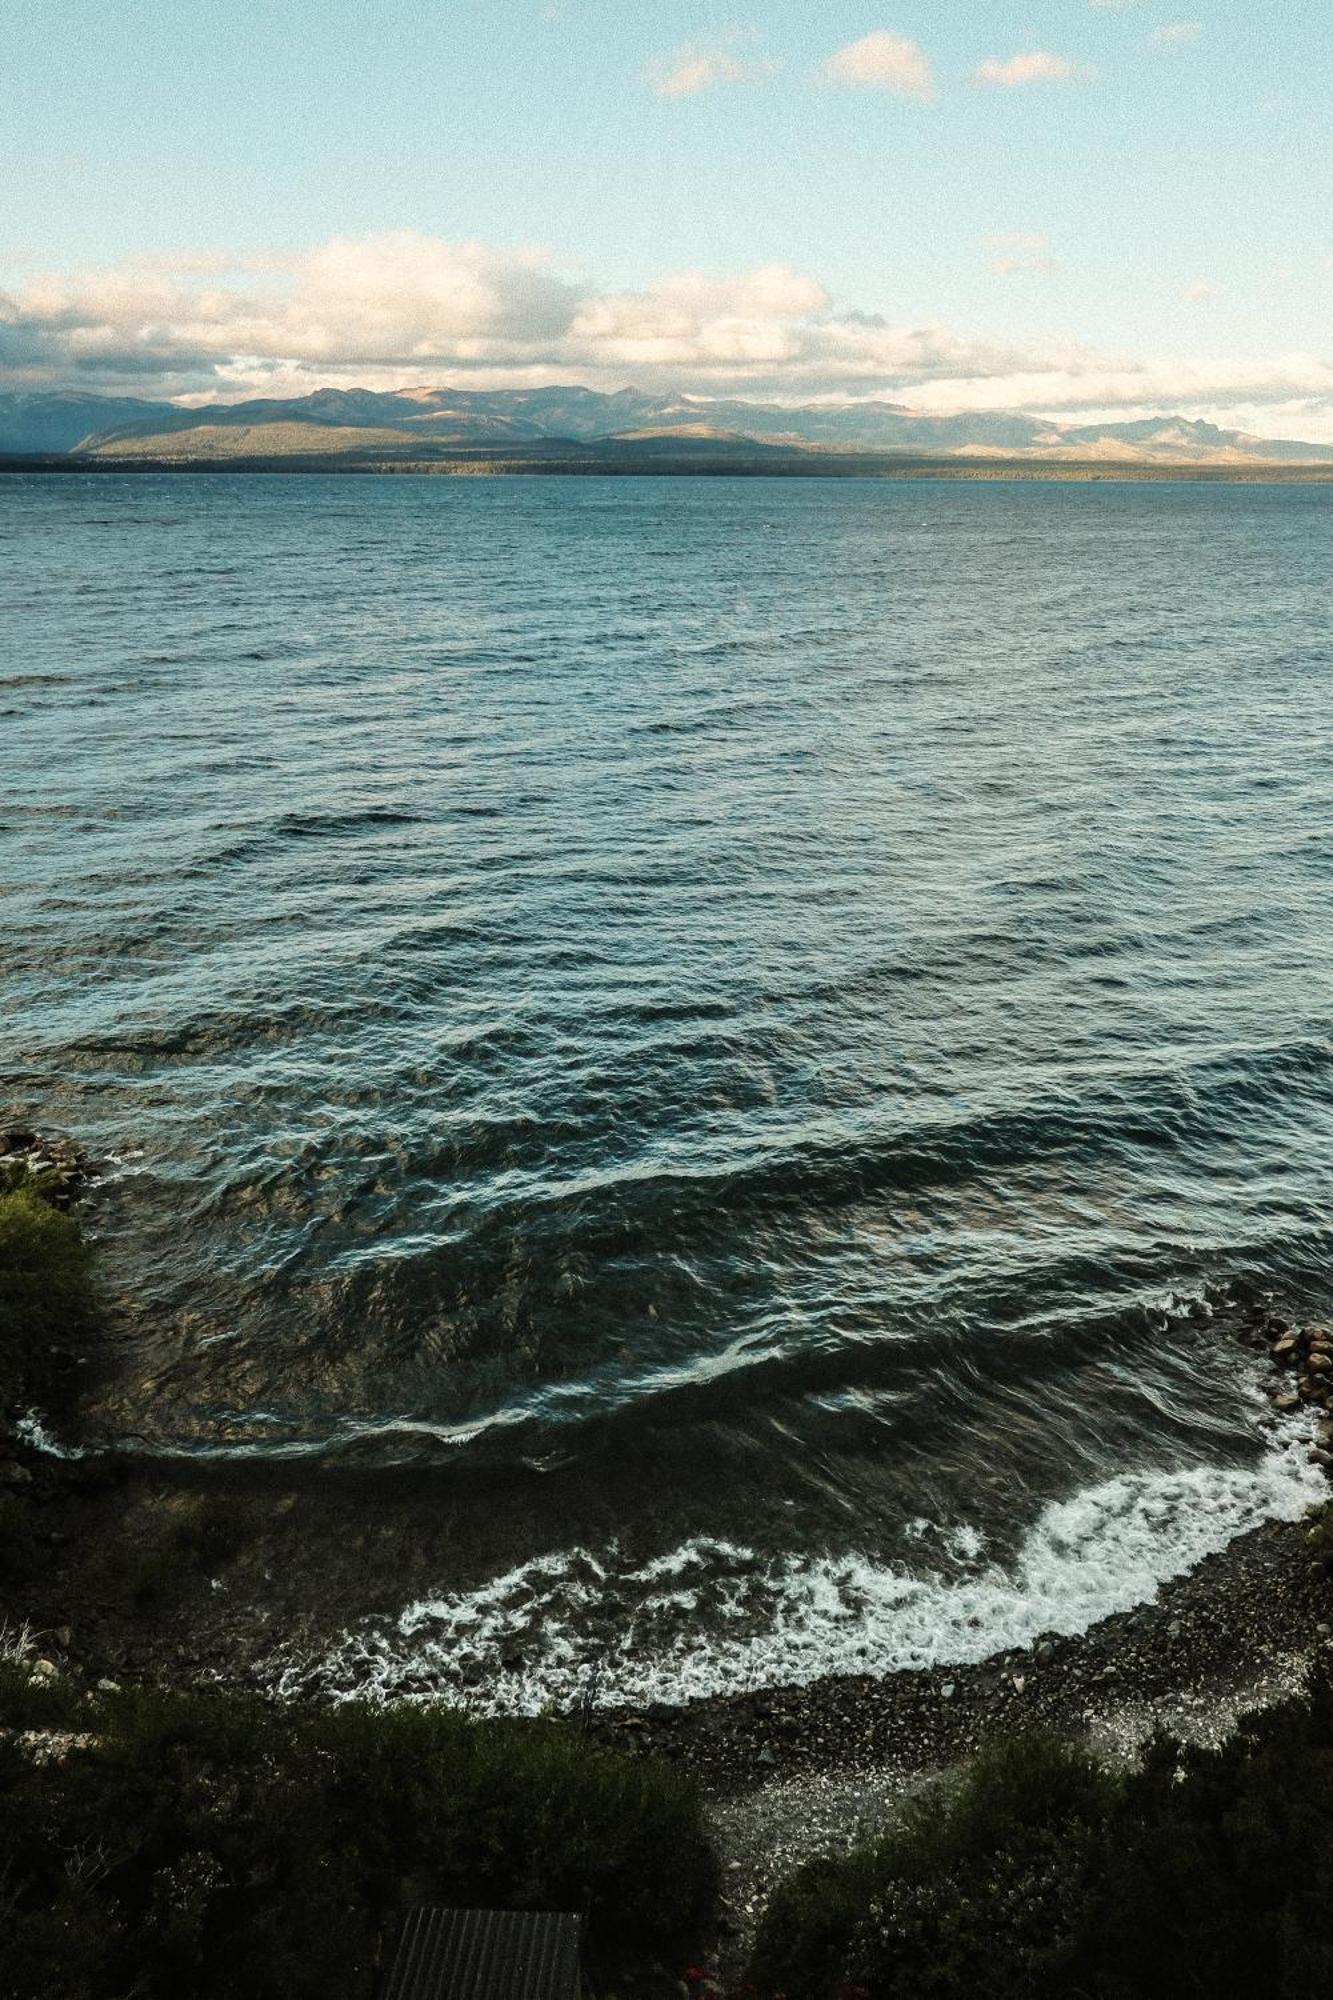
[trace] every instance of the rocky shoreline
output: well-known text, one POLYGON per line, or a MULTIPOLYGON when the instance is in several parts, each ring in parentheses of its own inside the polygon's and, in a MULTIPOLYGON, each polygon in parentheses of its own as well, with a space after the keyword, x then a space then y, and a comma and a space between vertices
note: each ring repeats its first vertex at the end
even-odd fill
POLYGON ((1252 1531, 1161 1589, 1155 1602, 1110 1618, 1080 1636, 1047 1638, 979 1664, 781 1690, 649 1718, 645 1728, 607 1720, 601 1730, 613 1744, 634 1737, 645 1750, 681 1759, 703 1778, 723 1870, 724 1902, 717 1961, 731 1972, 744 1964, 757 1920, 776 1885, 815 1855, 838 1855, 881 1832, 904 1799, 941 1779, 994 1736, 1042 1728, 1086 1745, 1113 1766, 1130 1762, 1157 1729, 1203 1745, 1221 1743, 1241 1715, 1300 1691, 1316 1659, 1333 1654, 1333 1586, 1310 1551, 1308 1523, 1273 1523, 1252 1531))
MULTIPOLYGON (((1071 1637, 1052 1634, 974 1665, 830 1679, 636 1712, 604 1710, 582 1714, 576 1724, 596 1743, 677 1763, 702 1785, 725 1884, 715 1962, 729 1975, 743 1966, 756 1922, 774 1885, 815 1853, 838 1854, 881 1827, 902 1799, 956 1767, 989 1737, 1041 1726, 1088 1744, 1112 1763, 1132 1759, 1155 1728, 1200 1742, 1220 1742, 1240 1714, 1297 1691, 1317 1658, 1333 1652, 1333 1585, 1326 1567, 1322 1520, 1261 1525, 1161 1588, 1153 1601, 1071 1637)), ((87 1690, 142 1681, 174 1688, 272 1686, 265 1667, 276 1633, 296 1630, 320 1590, 319 1578, 349 1545, 364 1496, 321 1493, 318 1508, 307 1508, 298 1486, 272 1483, 228 1497, 103 1460, 59 1463, 12 1442, 0 1462, 0 1493, 23 1501, 33 1521, 39 1568, 22 1589, 0 1588, 0 1623, 13 1635, 26 1625, 41 1670, 87 1690), (164 1523, 183 1538, 171 1572, 144 1594, 131 1565, 149 1522, 158 1547, 164 1523)), ((394 1510, 393 1545, 406 1551, 422 1527, 421 1502, 406 1494, 394 1510)))
POLYGON ((1317 1653, 1333 1641, 1333 1589, 1320 1562, 1312 1562, 1309 1522, 1264 1524, 1163 1587, 1153 1603, 1111 1616, 1081 1635, 1047 1635, 1030 1647, 1000 1652, 978 1665, 903 1671, 881 1676, 835 1677, 792 1688, 779 1687, 638 1714, 602 1713, 588 1722, 593 1734, 620 1746, 628 1742, 687 1762, 721 1792, 795 1772, 881 1770, 893 1763, 920 1770, 954 1763, 991 1734, 1041 1725, 1100 1737, 1131 1752, 1129 1711, 1170 1719, 1180 1732, 1200 1739, 1245 1705, 1292 1691, 1317 1653))
MULTIPOLYGON (((103 1455, 60 1457, 38 1448, 32 1435, 0 1428, 0 1492, 24 1498, 37 1561, 23 1580, 0 1581, 0 1614, 64 1634, 93 1670, 192 1683, 207 1679, 256 1683, 279 1645, 314 1655, 359 1618, 386 1573, 404 1593, 429 1591, 439 1555, 454 1532, 445 1491, 429 1474, 385 1476, 314 1471, 287 1463, 242 1466, 103 1455)), ((1082 1724, 1107 1705, 1162 1703, 1200 1688, 1263 1686, 1322 1641, 1333 1614, 1333 1533, 1319 1522, 1262 1526, 1161 1589, 1154 1603, 1109 1618, 1075 1638, 1050 1633, 1029 1648, 998 1653, 980 1665, 819 1680, 633 1713, 618 1709, 584 1714, 581 1725, 608 1742, 635 1744, 686 1760, 719 1789, 763 1782, 796 1768, 853 1768, 899 1758, 919 1765, 955 1760, 981 1733, 1031 1720, 1082 1724)), ((1274 1423, 1307 1410, 1313 1425, 1309 1457, 1327 1478, 1333 1474, 1333 1330, 1289 1322, 1268 1294, 1255 1290, 1232 1299, 1227 1334, 1271 1361, 1274 1423)), ((0 1132, 0 1170, 33 1181, 59 1209, 83 1206, 100 1179, 95 1165, 72 1140, 16 1129, 0 1132)))
MULTIPOLYGON (((35 1558, 28 1575, 0 1586, 0 1615, 35 1628, 65 1671, 189 1684, 271 1685, 271 1661, 280 1646, 318 1650, 338 1634, 385 1565, 408 1587, 429 1573, 440 1545, 440 1495, 431 1481, 317 1481, 288 1465, 238 1478, 234 1470, 106 1457, 58 1459, 13 1435, 0 1441, 0 1491, 23 1501, 35 1558)), ((955 1761, 986 1734, 1039 1722, 1086 1732, 1135 1704, 1147 1712, 1202 1704, 1211 1714, 1289 1686, 1333 1633, 1333 1557, 1320 1503, 1311 1503, 1310 1519, 1261 1525, 1160 1588, 1154 1600, 1069 1637, 1054 1633, 972 1665, 829 1678, 635 1711, 593 1708, 578 1721, 595 1738, 685 1761, 719 1795, 801 1771, 937 1766, 955 1761)), ((1299 1335, 1278 1360, 1320 1349, 1299 1335)), ((1330 1449, 1317 1441, 1310 1455, 1323 1466, 1330 1449)), ((1263 1326, 1266 1343, 1294 1339, 1263 1326)), ((1284 1369, 1275 1394, 1292 1395, 1284 1369)))
POLYGON ((66 1213, 86 1199, 98 1178, 92 1161, 73 1139, 62 1135, 40 1136, 27 1128, 17 1127, 0 1132, 0 1171, 29 1179, 40 1184, 43 1198, 52 1206, 66 1213))

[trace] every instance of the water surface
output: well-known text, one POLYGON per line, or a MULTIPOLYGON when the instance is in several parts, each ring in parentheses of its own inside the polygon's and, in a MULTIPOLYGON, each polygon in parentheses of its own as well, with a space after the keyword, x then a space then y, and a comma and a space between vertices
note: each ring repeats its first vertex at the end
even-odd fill
POLYGON ((1318 487, 102 475, 0 477, 0 1086, 12 1116, 66 1128, 116 1163, 101 1208, 107 1280, 124 1305, 117 1368, 92 1417, 136 1449, 430 1462, 477 1499, 478 1531, 434 1601, 373 1645, 385 1668, 448 1684, 521 1625, 527 1647, 505 1700, 570 1686, 595 1656, 636 1696, 687 1669, 702 1685, 987 1650, 997 1634, 1086 1619, 1253 1517, 1298 1506, 1306 1475, 1260 1428, 1256 1385, 1211 1312, 1231 1278, 1255 1275, 1309 1312, 1329 1305, 1333 1144, 1333 499, 1318 487))

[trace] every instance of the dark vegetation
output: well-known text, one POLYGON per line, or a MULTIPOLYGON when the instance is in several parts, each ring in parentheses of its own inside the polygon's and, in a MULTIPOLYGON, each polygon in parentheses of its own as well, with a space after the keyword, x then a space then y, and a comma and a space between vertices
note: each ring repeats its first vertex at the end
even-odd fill
POLYGON ((85 1699, 65 1685, 35 1685, 20 1664, 0 1669, 0 1728, 78 1731, 58 1758, 40 1761, 15 1737, 0 1743, 0 1943, 6 2000, 98 2000, 108 1995, 220 2000, 368 2000, 379 1960, 402 1909, 419 1901, 588 1911, 593 1949, 663 1949, 698 1932, 712 1905, 715 1872, 692 1785, 671 1769, 594 1749, 554 1723, 472 1723, 447 1712, 363 1706, 298 1711, 239 1694, 187 1695, 124 1691, 85 1699))
POLYGON ((812 1863, 778 1891, 765 1918, 755 1961, 760 1985, 802 2000, 855 1990, 878 2000, 1233 2000, 1324 2000, 1333 1990, 1333 1936, 1325 1917, 1333 1884, 1333 1682, 1325 1673, 1309 1696, 1248 1719, 1220 1751, 1191 1749, 1159 1737, 1138 1772, 1112 1779, 1081 1752, 1043 1738, 1013 1739, 982 1754, 949 1800, 923 1798, 888 1837, 846 1859, 812 1863))
POLYGON ((24 1168, 0 1164, 0 1413, 8 1414, 39 1391, 48 1394, 61 1374, 92 1338, 97 1322, 89 1252, 76 1217, 55 1205, 51 1197, 59 1187, 55 1176, 29 1175, 24 1168))

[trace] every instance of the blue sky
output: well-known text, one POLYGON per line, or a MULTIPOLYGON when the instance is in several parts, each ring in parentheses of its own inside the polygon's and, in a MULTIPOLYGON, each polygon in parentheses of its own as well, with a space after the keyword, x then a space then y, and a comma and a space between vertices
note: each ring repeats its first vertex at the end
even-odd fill
POLYGON ((1287 0, 983 0, 844 5, 772 0, 737 9, 672 0, 380 0, 374 9, 340 0, 216 0, 199 11, 162 0, 8 0, 0 99, 0 385, 62 383, 202 395, 339 382, 586 380, 790 398, 881 393, 925 406, 1140 412, 1169 403, 1273 433, 1333 436, 1333 191, 1329 142, 1333 10, 1287 0))

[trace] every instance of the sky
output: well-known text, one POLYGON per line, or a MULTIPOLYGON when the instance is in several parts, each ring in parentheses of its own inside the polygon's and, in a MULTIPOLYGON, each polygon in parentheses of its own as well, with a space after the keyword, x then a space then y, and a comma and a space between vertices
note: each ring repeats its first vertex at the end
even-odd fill
POLYGON ((428 0, 230 0, 5 0, 0 89, 0 390, 60 388, 202 400, 343 386, 521 386, 565 381, 792 402, 876 397, 939 412, 1019 409, 1081 420, 1181 412, 1261 433, 1333 440, 1333 8, 1299 0, 842 0, 428 0))

